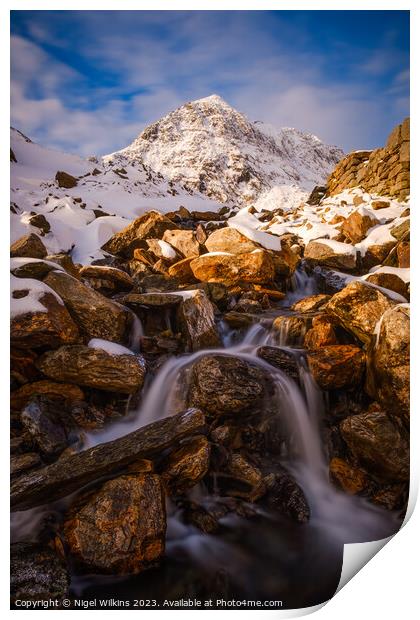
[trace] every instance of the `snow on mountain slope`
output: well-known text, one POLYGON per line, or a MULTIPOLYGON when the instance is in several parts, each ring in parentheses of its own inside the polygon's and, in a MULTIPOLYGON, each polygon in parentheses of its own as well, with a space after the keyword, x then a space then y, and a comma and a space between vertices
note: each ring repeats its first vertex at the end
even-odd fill
POLYGON ((269 193, 273 187, 280 186, 282 195, 299 200, 316 185, 324 183, 329 173, 344 154, 339 148, 323 144, 317 137, 289 128, 279 130, 259 122, 251 122, 217 95, 187 103, 146 128, 131 145, 122 150, 104 157, 104 162, 125 165, 129 162, 143 162, 169 179, 182 184, 187 188, 198 191, 222 203, 244 206, 253 202, 264 192, 269 193))

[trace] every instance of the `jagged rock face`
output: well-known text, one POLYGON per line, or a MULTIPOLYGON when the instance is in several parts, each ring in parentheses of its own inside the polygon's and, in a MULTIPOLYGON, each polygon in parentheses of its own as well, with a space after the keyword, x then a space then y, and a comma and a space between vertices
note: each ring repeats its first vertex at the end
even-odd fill
POLYGON ((278 131, 259 122, 252 122, 216 95, 187 103, 146 128, 130 146, 105 158, 106 161, 141 161, 174 182, 179 182, 187 189, 198 191, 222 203, 246 203, 255 199, 262 191, 270 189, 276 185, 296 185, 308 190, 323 181, 343 154, 339 148, 324 145, 316 136, 287 128, 278 131))

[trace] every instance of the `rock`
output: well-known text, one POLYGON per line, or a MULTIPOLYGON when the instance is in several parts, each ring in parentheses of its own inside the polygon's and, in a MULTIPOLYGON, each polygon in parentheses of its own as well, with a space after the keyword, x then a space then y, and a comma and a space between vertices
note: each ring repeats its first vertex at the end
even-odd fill
POLYGON ((88 497, 83 505, 78 505, 69 511, 64 522, 64 534, 73 559, 90 572, 117 574, 136 574, 157 562, 163 556, 165 545, 166 517, 163 491, 159 476, 147 473, 146 474, 122 476, 108 481, 97 491, 88 497))
POLYGON ((186 230, 166 230, 163 236, 163 241, 167 242, 185 258, 195 257, 200 255, 200 245, 197 239, 194 231, 186 230))
POLYGON ((320 239, 315 241, 311 241, 306 245, 304 253, 304 258, 311 264, 331 267, 336 269, 353 270, 356 266, 356 252, 353 246, 335 241, 320 239))
POLYGON ((342 234, 353 243, 358 243, 366 237, 369 229, 376 225, 380 224, 379 220, 370 215, 363 207, 355 211, 342 223, 341 230, 342 234))
POLYGON ((55 271, 49 273, 44 282, 60 295, 71 315, 87 339, 100 338, 117 342, 124 342, 130 329, 132 321, 132 315, 128 310, 119 304, 105 297, 64 272, 55 271))
POLYGON ((369 371, 368 390, 372 397, 376 398, 386 410, 407 424, 409 420, 410 362, 410 309, 406 306, 395 306, 383 314, 376 343, 373 343, 369 353, 369 371))
POLYGON ((22 348, 27 347, 37 348, 42 347, 54 348, 64 344, 71 344, 80 341, 79 331, 77 327, 65 306, 55 296, 52 291, 43 293, 39 295, 33 311, 26 311, 32 290, 26 286, 31 280, 22 280, 22 290, 15 286, 12 295, 12 316, 10 329, 11 333, 11 342, 13 346, 22 348), (37 310, 39 304, 44 307, 45 311, 37 310), (22 308, 19 302, 18 300, 22 300, 22 308))
POLYGON ((303 345, 307 350, 317 350, 318 348, 333 345, 338 345, 339 343, 335 332, 334 325, 327 316, 321 315, 312 319, 312 327, 306 332, 303 345))
POLYGON ((21 414, 21 420, 24 427, 38 446, 42 453, 50 457, 58 455, 66 449, 68 445, 68 439, 66 431, 61 421, 57 416, 55 411, 48 406, 48 400, 43 397, 34 397, 24 408, 21 414))
POLYGON ((63 561, 49 548, 32 543, 20 543, 11 544, 10 556, 11 578, 11 595, 12 601, 21 600, 31 600, 35 601, 51 599, 61 599, 67 596, 70 583, 70 578, 63 561))
POLYGON ((58 186, 66 189, 70 189, 77 186, 78 182, 78 180, 73 176, 63 171, 58 171, 55 176, 55 180, 57 181, 58 186))
POLYGON ((366 281, 386 289, 393 291, 406 298, 407 298, 407 284, 399 277, 395 274, 385 272, 371 273, 366 279, 366 281))
MULTIPOLYGON (((148 252, 154 255, 157 260, 163 259, 169 264, 173 264, 177 262, 181 259, 181 255, 167 242, 159 239, 147 239, 146 241, 148 248, 148 252)), ((167 232, 171 232, 166 230, 165 235, 167 232)))
POLYGON ((252 315, 241 312, 230 311, 225 314, 223 318, 225 322, 230 327, 234 329, 238 329, 247 328, 251 325, 258 322, 258 318, 256 315, 252 315))
POLYGON ((409 239, 410 231, 410 219, 407 219, 400 224, 399 224, 391 228, 390 232, 393 237, 399 241, 403 240, 407 240, 409 239))
POLYGON ((377 245, 371 245, 366 248, 366 252, 361 258, 361 265, 364 270, 368 270, 375 266, 382 264, 386 264, 386 260, 388 256, 392 252, 395 247, 395 241, 390 241, 377 245))
POLYGON ((205 355, 194 364, 191 371, 191 378, 188 393, 188 400, 191 405, 201 408, 207 413, 213 416, 243 414, 260 408, 264 395, 267 377, 260 368, 233 356, 221 355, 205 355))
POLYGON ((171 496, 181 494, 196 485, 206 474, 209 468, 210 460, 210 445, 207 439, 202 436, 198 436, 171 453, 163 465, 162 479, 171 496))
POLYGON ((322 199, 325 195, 327 190, 327 187, 323 186, 315 186, 310 195, 307 201, 307 204, 315 206, 315 205, 319 205, 322 199))
POLYGON ((56 263, 62 267, 66 272, 77 279, 80 279, 79 270, 73 262, 72 257, 65 253, 59 253, 57 254, 52 254, 47 256, 45 260, 56 263))
POLYGON ((12 259, 10 271, 15 277, 22 278, 29 278, 41 280, 52 270, 57 268, 44 260, 33 259, 27 262, 21 262, 22 259, 12 259))
POLYGON ((191 266, 191 262, 195 259, 191 258, 185 258, 169 267, 168 272, 169 277, 174 278, 181 284, 188 284, 197 281, 192 271, 191 266))
POLYGON ((35 365, 36 360, 38 356, 36 352, 27 348, 22 349, 11 347, 10 354, 10 371, 12 384, 19 385, 25 384, 32 381, 36 381, 40 377, 40 373, 35 365))
POLYGON ((42 465, 41 459, 38 453, 32 452, 16 455, 12 455, 10 459, 10 475, 15 476, 24 472, 28 470, 33 469, 42 465))
POLYGON ((194 275, 198 280, 206 282, 220 282, 228 285, 232 285, 242 282, 247 282, 264 284, 273 281, 275 275, 273 259, 268 252, 262 250, 257 252, 238 254, 205 254, 193 260, 190 264, 191 269, 194 275))
POLYGON ((149 211, 138 218, 121 231, 113 235, 102 247, 103 250, 115 255, 120 255, 129 258, 131 257, 135 248, 141 247, 144 240, 151 238, 161 239, 165 231, 177 229, 177 225, 163 215, 156 211, 149 211))
POLYGON ((327 304, 325 309, 328 314, 336 319, 347 330, 353 334, 363 343, 369 344, 373 337, 377 323, 385 311, 395 306, 397 303, 383 292, 376 288, 360 281, 354 281, 333 296, 327 304))
POLYGON ((318 310, 324 306, 328 302, 332 295, 319 294, 306 297, 298 301, 291 306, 291 310, 301 313, 312 312, 318 310))
POLYGON ((410 268, 410 241, 402 241, 397 244, 397 263, 399 268, 410 268))
POLYGON ((142 263, 146 266, 150 268, 153 268, 154 262, 153 257, 150 253, 145 250, 141 248, 135 248, 133 252, 133 258, 137 261, 141 262, 142 263))
POLYGON ((293 274, 296 268, 300 261, 300 254, 296 254, 287 244, 283 243, 281 251, 272 252, 271 256, 274 263, 275 273, 275 277, 278 279, 290 278, 293 274))
POLYGON ((268 490, 267 496, 267 500, 270 507, 283 514, 300 523, 305 523, 309 521, 310 515, 310 510, 309 505, 302 490, 291 475, 285 469, 282 472, 270 475, 265 478, 265 482, 268 490))
POLYGON ((135 308, 139 306, 149 307, 147 308, 166 307, 177 306, 183 301, 183 297, 174 293, 144 293, 140 294, 134 293, 130 293, 121 298, 123 304, 135 308))
POLYGON ((138 391, 143 385, 145 373, 145 364, 142 356, 131 354, 111 354, 104 350, 83 345, 61 347, 55 351, 45 353, 37 362, 38 368, 51 379, 99 389, 106 391, 117 392, 127 394, 132 394, 138 391))
POLYGON ((95 279, 109 281, 110 287, 118 291, 131 290, 134 285, 134 281, 130 275, 123 271, 113 267, 88 265, 81 268, 79 273, 82 278, 95 279))
POLYGON ((213 306, 207 297, 204 291, 199 290, 188 291, 188 295, 184 296, 177 312, 177 324, 186 341, 187 348, 194 351, 199 349, 220 346, 220 339, 215 322, 213 306))
POLYGON ((84 400, 84 392, 77 386, 66 383, 58 383, 46 380, 43 380, 32 383, 28 383, 22 386, 17 390, 11 393, 11 407, 12 411, 20 411, 34 396, 47 396, 51 398, 57 398, 66 401, 72 402, 84 400))
POLYGON ((209 235, 205 243, 208 252, 226 252, 232 254, 241 254, 253 252, 256 249, 260 249, 259 243, 258 244, 247 237, 234 228, 230 227, 224 227, 213 232, 209 235))
POLYGON ((223 472, 219 472, 215 473, 217 489, 218 493, 232 497, 242 498, 250 502, 254 502, 261 498, 266 491, 266 488, 261 471, 246 458, 241 454, 236 452, 231 455, 223 472))
POLYGON ((341 433, 353 456, 371 473, 381 479, 390 480, 407 480, 409 476, 409 442, 406 436, 395 426, 387 415, 381 411, 372 411, 348 417, 340 424, 341 433))
POLYGON ((38 236, 33 233, 31 233, 20 238, 10 246, 10 257, 26 257, 44 259, 48 253, 46 247, 38 236))
POLYGON ((204 432, 206 428, 204 415, 199 410, 191 409, 185 412, 157 421, 115 440, 60 459, 35 473, 22 476, 12 484, 11 493, 12 507, 16 510, 23 510, 64 497, 91 482, 121 471, 122 468, 142 459, 149 459, 162 454, 166 450, 177 445, 181 440, 204 432))
POLYGON ((361 492, 368 487, 368 480, 366 474, 359 468, 354 467, 341 458, 336 457, 331 460, 329 467, 330 478, 339 488, 348 493, 353 495, 361 492))
POLYGON ((278 332, 279 340, 282 345, 298 345, 302 344, 306 333, 311 326, 312 322, 311 317, 305 316, 281 315, 274 319, 272 326, 273 331, 278 332))
POLYGON ((358 347, 354 345, 330 345, 319 349, 310 351, 307 356, 309 368, 316 382, 320 388, 326 390, 337 389, 347 387, 354 387, 360 384, 365 368, 366 360, 365 353, 358 347))
POLYGON ((390 206, 390 202, 386 200, 375 200, 370 203, 370 207, 375 210, 384 209, 382 208, 387 208, 390 206))
POLYGON ((299 379, 299 367, 294 356, 286 351, 277 347, 265 346, 260 346, 257 351, 257 356, 264 360, 264 361, 285 373, 288 376, 298 381, 299 379))

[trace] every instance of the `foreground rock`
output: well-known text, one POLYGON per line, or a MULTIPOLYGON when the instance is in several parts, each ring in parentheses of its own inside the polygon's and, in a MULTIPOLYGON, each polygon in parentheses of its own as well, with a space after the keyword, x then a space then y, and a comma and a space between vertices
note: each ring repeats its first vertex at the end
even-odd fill
POLYGON ((358 347, 354 345, 332 345, 323 347, 317 350, 310 351, 307 357, 310 370, 316 382, 321 389, 328 390, 360 385, 365 368, 366 357, 364 352, 358 347))
POLYGON ((92 348, 84 345, 62 346, 55 351, 45 353, 37 362, 37 366, 47 377, 56 380, 113 392, 132 394, 142 387, 145 374, 145 364, 142 356, 130 354, 111 354, 99 348, 92 348))
POLYGON ((353 246, 339 242, 326 239, 319 239, 315 241, 311 241, 305 246, 304 257, 310 264, 325 266, 337 269, 352 270, 356 268, 356 251, 353 246))
POLYGON ((33 233, 31 233, 20 238, 11 245, 10 250, 10 257, 27 257, 40 259, 44 259, 48 253, 46 247, 38 236, 33 233))
POLYGON ((369 482, 365 473, 359 468, 352 466, 343 459, 335 457, 331 461, 329 467, 330 479, 340 488, 346 492, 353 495, 362 492, 367 487, 369 482))
POLYGON ((293 355, 288 353, 288 352, 277 347, 265 346, 260 346, 257 351, 257 355, 266 362, 272 366, 280 370, 290 377, 298 381, 299 379, 299 368, 296 359, 293 355))
POLYGON ((90 288, 68 274, 61 271, 55 271, 49 273, 44 282, 54 290, 63 300, 71 315, 80 328, 83 334, 87 339, 96 338, 101 338, 112 341, 119 342, 125 341, 132 322, 132 315, 127 309, 90 288))
POLYGON ((197 484, 207 473, 210 463, 210 445, 207 439, 200 435, 171 453, 163 466, 162 479, 170 495, 175 495, 183 493, 197 484))
POLYGON ((265 482, 268 489, 267 497, 269 506, 273 509, 300 523, 308 522, 310 517, 310 507, 302 490, 291 475, 285 469, 282 472, 270 475, 266 477, 265 482))
POLYGON ((408 438, 395 426, 387 415, 381 411, 372 411, 349 417, 344 420, 340 426, 341 433, 350 450, 354 456, 368 471, 381 479, 390 480, 407 480, 409 476, 409 445, 408 438))
POLYGON ((330 295, 323 294, 319 294, 303 298, 291 306, 291 310, 302 313, 311 312, 316 311, 325 306, 331 297, 330 295))
POLYGON ((274 278, 275 274, 274 264, 271 255, 262 249, 251 253, 235 254, 205 254, 194 260, 190 263, 190 267, 195 277, 199 280, 205 282, 220 282, 228 285, 232 285, 242 282, 258 283, 262 284, 271 282, 274 278))
POLYGON ((350 216, 342 223, 341 230, 345 237, 352 243, 358 243, 366 237, 370 228, 381 223, 375 217, 370 214, 362 207, 350 214, 350 216))
POLYGON ((374 334, 377 323, 385 311, 395 306, 396 302, 383 292, 374 287, 359 281, 354 281, 348 285, 342 290, 334 295, 327 304, 325 309, 327 313, 335 317, 342 326, 353 334, 362 342, 367 344, 371 341, 374 334))
POLYGON ((52 598, 60 600, 68 594, 70 579, 63 561, 49 548, 32 543, 16 543, 11 545, 11 556, 10 560, 11 578, 10 586, 12 602, 19 600, 44 600, 52 598))
POLYGON ((195 363, 192 369, 188 398, 190 404, 197 407, 214 416, 237 414, 245 414, 261 407, 267 382, 267 377, 261 369, 235 357, 220 355, 205 355, 195 363))
POLYGON ((195 351, 200 349, 220 346, 220 340, 215 321, 213 306, 203 290, 196 290, 194 291, 189 291, 183 297, 177 313, 177 322, 185 340, 187 350, 195 351))
POLYGON ((134 462, 159 456, 166 450, 177 445, 183 439, 202 433, 206 429, 204 416, 199 410, 193 409, 150 424, 114 441, 103 444, 64 458, 32 474, 24 474, 11 485, 11 501, 13 510, 24 510, 65 496, 93 481, 115 473, 134 462))
POLYGON ((135 220, 125 228, 111 237, 102 247, 102 249, 112 254, 130 258, 133 254, 134 249, 142 246, 142 242, 149 238, 154 238, 161 239, 166 230, 174 230, 178 227, 169 219, 156 211, 149 211, 135 220))
POLYGON ((377 341, 370 351, 369 362, 369 374, 368 389, 371 395, 379 401, 386 410, 402 420, 408 425, 410 412, 409 406, 410 386, 410 308, 405 306, 397 306, 386 311, 381 319, 377 341))
POLYGON ((96 492, 86 498, 68 513, 64 525, 64 534, 73 559, 84 568, 94 573, 135 574, 156 563, 163 554, 165 545, 166 519, 163 488, 159 476, 152 474, 124 476, 108 481, 96 492))
POLYGON ((195 231, 183 230, 166 230, 163 236, 163 241, 167 242, 185 258, 196 257, 200 255, 200 245, 195 235, 195 231))
POLYGON ((211 233, 204 244, 209 252, 226 252, 232 254, 241 254, 253 252, 255 249, 259 249, 260 246, 234 228, 228 227, 224 227, 211 233))

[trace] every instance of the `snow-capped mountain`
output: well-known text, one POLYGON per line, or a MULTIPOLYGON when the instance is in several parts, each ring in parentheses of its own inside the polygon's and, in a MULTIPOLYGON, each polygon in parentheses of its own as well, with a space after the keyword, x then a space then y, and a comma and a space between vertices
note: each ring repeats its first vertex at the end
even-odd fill
POLYGON ((244 115, 233 108, 216 94, 208 97, 187 103, 146 128, 128 147, 102 158, 106 164, 144 163, 170 180, 181 184, 187 188, 202 193, 219 202, 234 206, 253 203, 262 193, 270 191, 274 186, 287 186, 310 192, 314 185, 323 183, 331 171, 344 154, 338 147, 324 145, 316 136, 289 128, 277 129, 259 122, 252 122, 244 115))

